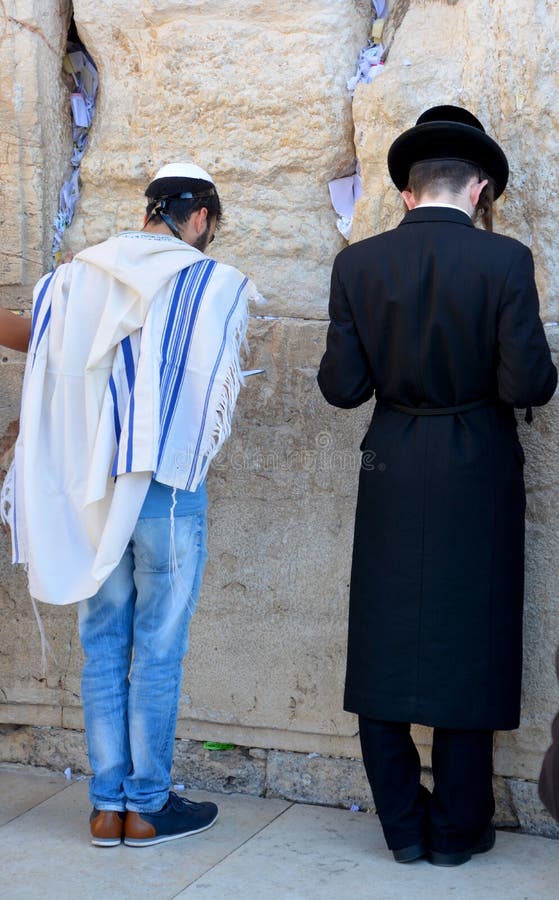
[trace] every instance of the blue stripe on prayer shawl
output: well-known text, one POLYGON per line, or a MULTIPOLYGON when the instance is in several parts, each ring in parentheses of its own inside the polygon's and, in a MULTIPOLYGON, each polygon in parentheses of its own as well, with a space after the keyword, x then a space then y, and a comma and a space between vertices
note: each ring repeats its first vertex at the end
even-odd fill
POLYGON ((182 323, 183 317, 177 314, 177 307, 181 299, 191 299, 191 289, 194 273, 188 268, 184 268, 177 276, 167 312, 161 344, 160 383, 160 427, 167 409, 168 385, 172 377, 172 371, 167 367, 170 354, 170 345, 173 334, 176 330, 180 318, 182 323))
MULTIPOLYGON (((135 408, 134 394, 135 374, 135 365, 130 337, 126 337, 120 343, 120 347, 124 360, 127 383, 129 392, 128 401, 128 437, 126 449, 126 462, 125 471, 130 473, 132 464, 134 416, 135 408)), ((112 374, 109 379, 109 388, 113 403, 113 415, 116 441, 117 447, 111 470, 111 476, 116 477, 118 473, 122 427, 119 412, 117 387, 112 374)))
POLYGON ((183 270, 178 277, 169 306, 161 346, 162 355, 160 367, 160 438, 158 464, 161 460, 171 425, 175 414, 176 402, 184 381, 194 331, 201 303, 208 283, 217 264, 214 260, 203 260, 183 270))
POLYGON ((201 425, 190 474, 186 486, 187 491, 192 483, 201 442, 205 427, 208 406, 211 393, 215 379, 226 345, 228 328, 230 320, 238 304, 242 292, 249 279, 245 277, 239 288, 234 302, 230 310, 225 322, 222 344, 211 376, 206 395, 201 425))
POLYGON ((121 345, 123 352, 128 386, 129 390, 132 390, 135 378, 135 372, 133 355, 131 346, 130 337, 126 337, 121 341, 121 345))
MULTIPOLYGON (((111 374, 109 381, 109 389, 112 397, 113 405, 113 415, 115 432, 116 450, 111 471, 112 477, 117 477, 118 471, 119 447, 122 428, 119 411, 117 388, 113 375, 111 374)), ((118 347, 116 352, 118 353, 118 347)))
POLYGON ((126 337, 121 341, 121 345, 124 357, 126 374, 128 386, 130 392, 128 412, 128 437, 126 455, 126 464, 125 471, 129 473, 132 469, 133 441, 134 413, 135 408, 134 397, 135 368, 130 338, 126 337))
POLYGON ((171 327, 168 340, 164 342, 166 349, 166 357, 162 359, 161 370, 161 438, 158 462, 160 461, 175 413, 176 400, 183 384, 193 335, 202 299, 207 285, 216 265, 215 261, 207 260, 190 266, 181 285, 182 291, 175 291, 173 308, 169 310, 167 321, 171 327))
POLYGON ((167 315, 161 349, 162 354, 160 370, 160 386, 161 406, 160 421, 161 425, 174 415, 170 407, 173 397, 173 385, 177 376, 176 359, 181 360, 185 355, 184 364, 186 364, 190 347, 191 334, 199 308, 200 290, 204 291, 208 280, 216 264, 211 260, 206 260, 183 269, 177 280, 167 315), (192 329, 185 328, 185 323, 192 322, 192 329))
POLYGON ((41 307, 46 292, 55 273, 55 270, 46 277, 33 310, 32 316, 31 329, 30 344, 32 344, 41 307))
POLYGON ((43 319, 43 320, 32 356, 32 370, 34 366, 36 359, 36 352, 38 348, 45 331, 47 327, 51 317, 52 308, 50 305, 49 307, 43 319))
POLYGON ((42 321, 38 336, 34 344, 35 332, 39 319, 39 315, 46 292, 55 273, 53 270, 46 278, 35 305, 32 317, 31 332, 28 352, 33 356, 32 369, 35 363, 35 355, 47 327, 50 320, 52 307, 50 303, 42 321))
POLYGON ((120 439, 121 429, 118 407, 118 403, 116 389, 116 385, 113 377, 111 374, 109 381, 109 387, 113 402, 113 409, 115 433, 116 441, 118 445, 120 439))

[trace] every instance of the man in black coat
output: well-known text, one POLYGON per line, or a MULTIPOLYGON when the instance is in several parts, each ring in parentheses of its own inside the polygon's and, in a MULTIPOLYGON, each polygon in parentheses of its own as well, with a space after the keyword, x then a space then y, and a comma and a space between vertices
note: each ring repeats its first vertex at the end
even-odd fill
POLYGON ((426 856, 435 865, 457 865, 494 846, 492 774, 493 731, 518 728, 521 685, 525 498, 523 475, 524 454, 518 438, 514 409, 543 405, 552 397, 558 380, 541 323, 531 250, 517 241, 491 232, 491 201, 503 192, 509 174, 506 156, 470 112, 445 105, 427 111, 389 150, 388 169, 409 210, 399 227, 348 247, 337 256, 332 274, 328 338, 317 381, 328 403, 347 409, 377 397, 372 422, 363 441, 352 568, 345 708, 358 714, 364 762, 387 843, 399 863, 426 856), (410 722, 433 726, 433 794, 420 785, 420 760, 410 734, 410 722), (485 230, 473 226, 482 214, 485 230))

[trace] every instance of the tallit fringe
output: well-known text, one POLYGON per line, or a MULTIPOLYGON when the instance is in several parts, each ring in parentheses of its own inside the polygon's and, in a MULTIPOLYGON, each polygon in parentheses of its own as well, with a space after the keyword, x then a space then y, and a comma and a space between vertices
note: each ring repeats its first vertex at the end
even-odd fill
POLYGON ((15 564, 26 559, 26 551, 21 534, 16 536, 15 509, 15 459, 13 459, 3 482, 0 494, 0 518, 3 524, 9 528, 10 532, 12 552, 12 564, 15 564))
POLYGON ((3 524, 12 527, 13 517, 14 491, 14 480, 15 468, 14 461, 12 461, 4 480, 0 494, 0 517, 3 524))
MULTIPOLYGON (((15 493, 14 489, 15 475, 15 461, 12 462, 3 483, 0 495, 0 516, 2 523, 10 528, 12 536, 12 562, 17 564, 14 536, 14 515, 15 493)), ((35 598, 30 597, 40 635, 41 643, 41 677, 46 679, 47 671, 47 653, 55 660, 55 655, 48 641, 35 598)))
POLYGON ((215 421, 209 440, 198 460, 193 480, 193 485, 199 485, 207 475, 212 460, 217 454, 225 441, 231 433, 233 414, 241 386, 245 383, 241 365, 241 351, 248 353, 249 348, 246 336, 249 317, 248 302, 235 329, 229 336, 227 346, 228 353, 232 361, 225 378, 221 394, 217 405, 215 421))

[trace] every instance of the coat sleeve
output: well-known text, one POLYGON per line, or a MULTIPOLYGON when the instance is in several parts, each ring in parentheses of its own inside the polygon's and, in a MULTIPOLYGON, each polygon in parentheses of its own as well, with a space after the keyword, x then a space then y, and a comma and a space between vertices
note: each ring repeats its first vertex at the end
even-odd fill
POLYGON ((552 361, 543 326, 539 314, 539 301, 535 281, 532 254, 528 248, 523 248, 523 252, 516 258, 509 271, 500 304, 498 327, 498 359, 497 370, 498 392, 501 400, 516 407, 542 406, 553 396, 557 383, 557 371, 552 361))
POLYGON ((374 384, 365 351, 358 334, 344 287, 341 281, 336 261, 332 273, 329 309, 330 321, 328 329, 326 350, 321 361, 317 380, 321 391, 326 400, 332 405, 343 408, 354 408, 370 399, 374 390, 374 384))

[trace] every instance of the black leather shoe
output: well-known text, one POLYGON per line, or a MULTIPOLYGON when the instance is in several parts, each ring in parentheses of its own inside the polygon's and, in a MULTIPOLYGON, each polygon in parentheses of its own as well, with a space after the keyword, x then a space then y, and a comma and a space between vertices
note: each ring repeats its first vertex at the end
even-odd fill
POLYGON ((448 867, 458 866, 463 864, 471 859, 472 855, 486 852, 492 849, 495 843, 495 827, 491 823, 481 837, 472 848, 463 851, 459 851, 452 853, 443 853, 438 851, 430 850, 427 855, 427 858, 430 863, 437 866, 448 867))
POLYGON ((426 854, 426 849, 423 843, 422 842, 407 847, 392 851, 395 861, 401 863, 407 863, 412 862, 425 856, 426 854))

